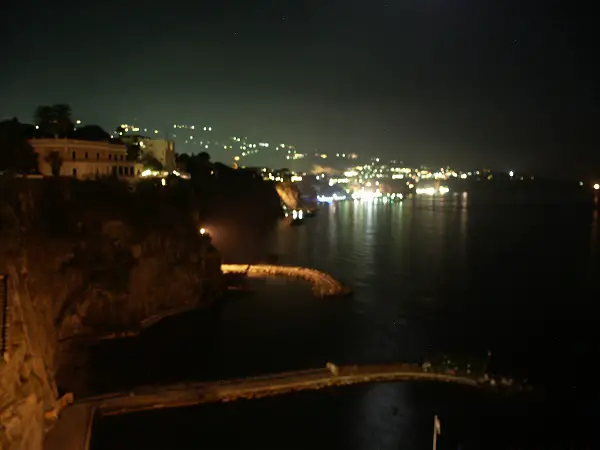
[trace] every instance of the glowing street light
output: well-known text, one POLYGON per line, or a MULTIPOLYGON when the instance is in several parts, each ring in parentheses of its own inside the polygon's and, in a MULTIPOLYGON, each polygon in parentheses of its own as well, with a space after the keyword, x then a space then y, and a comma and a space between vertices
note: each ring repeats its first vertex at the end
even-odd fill
POLYGON ((200 232, 201 235, 205 235, 206 233, 206 232, 205 228, 200 228, 199 232, 200 232))
POLYGON ((514 172, 512 170, 509 172, 509 176, 512 177, 514 176, 514 172))
POLYGON ((599 190, 600 188, 600 184, 596 183, 596 185, 595 183, 593 187, 595 190, 599 190))

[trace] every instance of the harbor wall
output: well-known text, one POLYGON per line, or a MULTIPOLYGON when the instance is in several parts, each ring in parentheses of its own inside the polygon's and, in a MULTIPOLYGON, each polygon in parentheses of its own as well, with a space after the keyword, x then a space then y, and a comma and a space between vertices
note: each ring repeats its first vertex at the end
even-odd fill
POLYGON ((266 265, 262 264, 256 265, 232 264, 222 264, 221 269, 224 274, 231 273, 245 273, 250 277, 274 277, 281 276, 303 280, 312 283, 314 294, 320 297, 346 295, 350 293, 350 290, 340 282, 327 273, 315 269, 295 266, 271 265, 266 265))

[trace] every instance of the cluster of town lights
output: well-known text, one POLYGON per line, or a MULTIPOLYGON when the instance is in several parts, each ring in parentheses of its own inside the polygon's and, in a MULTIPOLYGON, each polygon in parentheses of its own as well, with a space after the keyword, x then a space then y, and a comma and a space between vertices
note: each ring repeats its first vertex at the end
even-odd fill
POLYGON ((174 169, 172 172, 164 171, 160 171, 147 169, 140 173, 142 178, 147 178, 151 177, 156 178, 160 178, 164 179, 170 175, 176 176, 185 179, 191 179, 190 175, 186 173, 182 173, 174 169))
MULTIPOLYGON (((383 199, 385 201, 390 200, 402 200, 404 196, 400 193, 394 193, 384 194, 379 191, 367 191, 362 190, 353 192, 350 196, 353 200, 358 201, 371 201, 379 199, 383 199)), ((317 195, 317 201, 321 203, 331 203, 337 201, 343 201, 348 199, 348 196, 344 195, 334 194, 330 196, 324 195, 317 195)))
MULTIPOLYGON (((292 213, 292 219, 295 220, 302 220, 304 217, 304 211, 302 210, 293 210, 292 213)), ((287 212, 285 212, 285 216, 286 218, 289 217, 289 213, 287 212)))
POLYGON ((347 197, 344 195, 339 195, 334 193, 332 196, 318 195, 317 197, 317 201, 319 202, 326 203, 330 203, 334 201, 341 201, 346 200, 347 197))
MULTIPOLYGON (((304 216, 304 214, 302 210, 293 210, 292 213, 292 218, 295 220, 302 220, 304 216)), ((287 212, 286 214, 286 218, 288 216, 287 212)))
POLYGON ((417 188, 416 190, 416 194, 421 195, 434 195, 438 192, 441 196, 449 192, 449 188, 445 186, 441 186, 438 188, 433 187, 417 188))
POLYGON ((354 192, 351 197, 355 200, 363 200, 367 201, 376 199, 382 197, 382 193, 378 190, 373 192, 374 191, 365 191, 364 188, 362 190, 354 192))

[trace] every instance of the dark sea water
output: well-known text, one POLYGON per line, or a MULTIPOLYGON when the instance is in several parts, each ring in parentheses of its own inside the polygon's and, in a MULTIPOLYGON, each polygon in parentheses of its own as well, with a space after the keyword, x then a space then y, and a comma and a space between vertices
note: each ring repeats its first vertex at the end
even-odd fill
POLYGON ((279 254, 281 263, 309 266, 329 272, 353 288, 353 298, 319 299, 312 297, 308 285, 278 279, 255 283, 256 294, 248 298, 228 299, 211 311, 202 311, 164 321, 137 339, 110 342, 94 350, 90 365, 93 388, 99 392, 152 383, 235 377, 288 370, 322 367, 328 360, 341 364, 412 361, 443 354, 463 359, 480 360, 491 350, 490 371, 529 379, 539 387, 533 395, 498 395, 451 386, 419 383, 383 383, 300 393, 274 398, 137 414, 101 419, 95 430, 92 449, 142 448, 153 449, 210 448, 255 448, 412 449, 431 448, 434 413, 441 417, 442 429, 438 449, 600 448, 593 432, 598 418, 597 360, 599 283, 598 218, 592 198, 574 193, 550 196, 542 191, 453 194, 443 197, 412 197, 401 203, 341 203, 322 207, 317 216, 298 228, 280 224, 267 236, 253 236, 242 231, 212 228, 216 245, 230 261, 251 260, 269 252, 279 254))

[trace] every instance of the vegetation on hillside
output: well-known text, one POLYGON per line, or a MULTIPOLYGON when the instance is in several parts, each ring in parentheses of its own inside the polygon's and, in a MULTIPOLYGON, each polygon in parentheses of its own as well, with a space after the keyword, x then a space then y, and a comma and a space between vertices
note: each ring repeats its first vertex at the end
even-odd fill
POLYGON ((190 185, 198 198, 201 214, 208 219, 237 220, 249 226, 270 222, 281 213, 281 202, 272 182, 263 180, 261 176, 255 172, 242 169, 234 169, 218 162, 212 162, 208 153, 190 154, 177 155, 177 163, 180 168, 191 175, 190 185))
MULTIPOLYGON (((186 188, 176 186, 177 193, 187 189, 194 198, 203 218, 239 222, 243 221, 249 225, 270 222, 280 214, 280 200, 271 182, 265 181, 256 173, 242 169, 236 170, 219 163, 212 162, 209 154, 205 152, 195 154, 177 154, 178 169, 191 174, 191 180, 169 180, 169 186, 187 184, 186 188)), ((15 173, 38 173, 38 156, 33 150, 29 142, 31 138, 67 138, 118 143, 125 143, 128 148, 128 159, 142 161, 147 169, 163 170, 161 163, 151 154, 144 154, 136 139, 131 139, 126 142, 112 138, 105 130, 95 124, 76 125, 72 117, 72 109, 68 104, 40 105, 34 113, 34 124, 23 124, 16 119, 0 122, 0 173, 10 174, 15 173)), ((59 153, 52 153, 44 157, 45 162, 49 163, 55 176, 59 175, 62 162, 59 153)))

